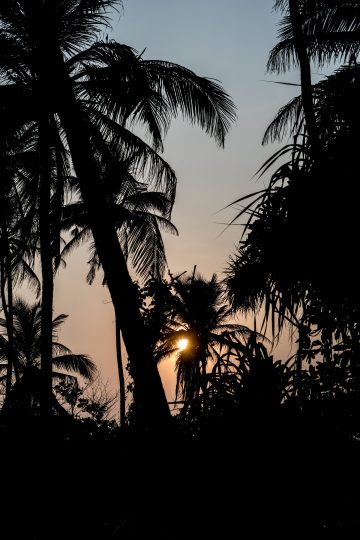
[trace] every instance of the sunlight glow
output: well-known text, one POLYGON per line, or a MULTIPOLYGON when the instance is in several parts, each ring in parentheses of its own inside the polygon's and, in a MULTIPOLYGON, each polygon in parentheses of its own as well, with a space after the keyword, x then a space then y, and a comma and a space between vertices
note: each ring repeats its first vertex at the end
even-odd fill
POLYGON ((177 344, 178 348, 182 350, 186 349, 188 345, 188 339, 184 338, 182 339, 180 339, 177 344))

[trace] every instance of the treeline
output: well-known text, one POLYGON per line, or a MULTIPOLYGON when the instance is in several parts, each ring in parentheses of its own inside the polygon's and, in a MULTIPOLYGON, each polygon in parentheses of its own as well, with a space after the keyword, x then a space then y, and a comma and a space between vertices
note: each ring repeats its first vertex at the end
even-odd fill
POLYGON ((235 106, 220 85, 181 66, 162 61, 145 60, 135 50, 108 39, 99 41, 99 33, 109 21, 110 9, 119 6, 117 1, 71 2, 22 2, 6 0, 0 9, 1 67, 1 252, 0 257, 2 313, 1 371, 4 394, 2 414, 32 414, 48 419, 72 408, 71 397, 64 399, 64 388, 78 387, 78 375, 91 381, 96 368, 86 355, 75 355, 56 340, 56 329, 66 316, 53 317, 53 295, 55 275, 68 254, 82 242, 90 240, 89 283, 101 268, 114 306, 119 377, 120 426, 135 422, 144 427, 169 424, 171 418, 156 363, 170 354, 177 355, 176 401, 182 405, 180 416, 202 418, 211 411, 241 406, 245 394, 255 402, 270 399, 282 405, 289 401, 319 403, 325 408, 332 399, 345 408, 358 397, 359 300, 358 263, 354 251, 356 231, 357 132, 359 123, 358 2, 285 1, 274 2, 281 15, 279 41, 269 55, 268 72, 280 73, 299 66, 301 94, 282 107, 265 133, 263 142, 280 141, 287 133, 293 138, 262 166, 259 173, 271 177, 266 188, 235 201, 244 208, 233 220, 247 217, 238 251, 230 260, 222 284, 214 277, 208 281, 195 272, 163 280, 167 262, 161 232, 178 233, 170 220, 176 185, 175 171, 161 157, 164 137, 172 117, 179 113, 198 124, 221 146, 235 116, 235 106), (272 360, 271 347, 262 334, 270 330, 274 339, 288 329, 297 345, 296 354, 286 363, 272 360), (234 323, 236 312, 248 314, 264 312, 264 322, 256 331, 234 323), (314 86, 311 80, 312 67, 319 68, 336 61, 340 66, 314 86), (31 305, 17 295, 17 286, 32 287, 38 299, 31 305), (132 384, 126 389, 121 342, 125 344, 132 384), (148 132, 147 143, 132 131, 140 123, 148 132), (132 390, 133 401, 126 419, 126 392, 132 390), (62 389, 65 408, 60 408, 54 386, 62 389), (179 338, 188 340, 187 348, 178 349, 179 338), (40 277, 33 270, 39 261, 40 277))
MULTIPOLYGON (((6 330, 6 365, 1 366, 5 379, 5 402, 10 402, 15 382, 19 388, 24 362, 17 349, 15 327, 19 301, 16 297, 16 285, 25 281, 29 287, 35 287, 40 300, 40 339, 36 357, 38 380, 36 396, 32 393, 41 417, 45 420, 53 415, 53 296, 55 275, 67 254, 84 240, 90 240, 91 263, 88 279, 92 280, 100 267, 114 305, 120 386, 123 390, 120 333, 128 354, 134 386, 134 403, 145 426, 169 421, 170 414, 159 375, 151 354, 138 304, 137 290, 131 278, 130 268, 140 277, 162 275, 166 262, 161 234, 163 230, 177 233, 170 221, 177 179, 172 168, 161 156, 164 137, 174 116, 181 114, 192 123, 196 123, 221 146, 235 114, 233 103, 219 84, 171 62, 146 60, 132 48, 108 39, 101 41, 99 36, 110 20, 111 9, 120 7, 121 2, 113 0, 77 1, 5 1, 0 6, 1 134, 0 164, 1 170, 1 298, 6 330), (141 125, 148 136, 147 142, 134 133, 134 125, 141 125), (39 279, 34 272, 34 261, 39 261, 40 269, 39 279)), ((121 424, 125 419, 124 395, 121 391, 121 424)), ((64 368, 77 369, 74 362, 64 368)))
POLYGON ((19 506, 27 520, 4 521, 5 537, 54 538, 142 538, 146 536, 200 538, 269 533, 285 538, 315 534, 321 537, 357 527, 358 496, 353 488, 360 478, 358 463, 360 380, 360 305, 357 206, 360 74, 358 65, 360 4, 357 0, 275 0, 280 16, 279 41, 269 54, 268 72, 281 74, 294 67, 299 67, 301 94, 282 107, 265 133, 263 143, 291 138, 258 172, 268 180, 265 188, 233 202, 243 208, 233 219, 245 221, 237 253, 230 258, 223 281, 214 276, 208 280, 195 271, 165 278, 167 267, 162 232, 178 232, 170 220, 176 185, 175 171, 161 157, 165 133, 177 114, 198 125, 221 146, 235 117, 235 106, 220 84, 167 61, 146 60, 130 47, 100 37, 118 0, 1 0, 0 7, 0 283, 1 304, 0 371, 3 397, 0 419, 7 472, 3 489, 8 515, 18 518, 16 485, 25 489, 26 503, 19 506), (111 396, 96 378, 96 366, 86 355, 75 354, 57 340, 57 330, 67 316, 52 316, 55 275, 68 254, 83 241, 90 241, 89 283, 101 268, 114 306, 120 397, 111 396), (170 355, 176 355, 176 414, 171 415, 156 364, 170 355), (43 516, 72 498, 80 469, 81 491, 74 508, 79 510, 54 529, 55 516, 48 520, 43 516), (287 361, 272 356, 272 342, 289 331, 296 351, 287 361), (312 84, 312 71, 334 63, 339 67, 316 84, 312 84), (257 326, 247 327, 236 322, 236 314, 256 315, 257 326), (36 300, 32 303, 19 297, 19 284, 33 290, 36 300), (120 400, 120 427, 110 419, 115 398, 120 400), (88 476, 99 458, 108 478, 88 476), (98 514, 82 522, 81 516, 89 512, 89 492, 98 514), (167 494, 170 470, 176 486, 174 502, 167 494), (164 520, 153 520, 159 513, 159 499, 153 496, 161 488, 164 520), (128 359, 129 388, 123 370, 122 342, 128 359), (138 124, 148 133, 146 142, 133 131, 138 124), (117 498, 103 497, 115 481, 117 498), (132 393, 133 403, 126 409, 126 392, 132 393), (280 498, 274 486, 282 486, 280 498), (43 521, 35 521, 39 510, 43 521))

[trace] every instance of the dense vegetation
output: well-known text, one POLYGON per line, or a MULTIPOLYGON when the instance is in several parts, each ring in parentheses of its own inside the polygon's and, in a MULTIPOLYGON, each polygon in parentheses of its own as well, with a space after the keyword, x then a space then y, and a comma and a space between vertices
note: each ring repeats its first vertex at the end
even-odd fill
POLYGON ((246 218, 238 250, 229 260, 224 280, 203 278, 197 271, 176 276, 168 272, 162 232, 178 233, 171 221, 177 175, 161 156, 164 136, 177 113, 200 127, 221 146, 236 116, 234 103, 219 84, 171 62, 145 59, 130 47, 100 37, 118 0, 0 0, 0 292, 1 296, 0 373, 1 390, 0 443, 5 473, 3 487, 3 538, 198 538, 256 537, 265 533, 287 538, 308 535, 342 537, 358 528, 360 499, 354 488, 360 479, 360 321, 359 260, 356 254, 359 103, 360 2, 356 0, 275 0, 281 18, 278 43, 269 54, 268 70, 279 74, 294 66, 300 68, 300 95, 282 107, 265 133, 263 143, 291 139, 259 169, 268 186, 235 202, 244 206, 234 221, 246 218), (96 375, 96 366, 85 354, 75 355, 57 339, 57 331, 67 315, 53 316, 54 279, 61 262, 82 242, 90 242, 89 283, 101 267, 114 306, 120 396, 113 396, 96 375), (169 355, 176 356, 176 410, 171 415, 156 365, 169 355), (271 344, 287 331, 297 344, 296 353, 286 361, 273 357, 271 344), (237 323, 237 313, 263 314, 262 328, 249 328, 237 323), (317 84, 312 84, 311 70, 332 63, 338 66, 317 84), (33 291, 34 303, 19 296, 19 287, 33 291), (122 343, 125 347, 130 383, 126 389, 122 343), (146 142, 134 133, 138 124, 150 135, 146 142), (120 412, 120 423, 111 416, 117 402, 120 412))

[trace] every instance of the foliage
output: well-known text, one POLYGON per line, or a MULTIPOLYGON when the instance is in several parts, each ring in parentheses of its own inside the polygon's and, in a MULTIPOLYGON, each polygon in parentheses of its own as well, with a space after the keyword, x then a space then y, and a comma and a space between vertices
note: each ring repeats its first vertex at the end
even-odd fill
MULTIPOLYGON (((319 0, 296 0, 300 12, 307 51, 310 58, 316 66, 321 68, 335 60, 343 63, 358 56, 360 49, 359 31, 360 27, 360 13, 358 0, 333 0, 329 1, 319 0)), ((282 72, 289 70, 293 66, 299 66, 293 26, 290 15, 290 0, 275 0, 275 8, 281 12, 283 16, 280 22, 278 34, 279 41, 270 52, 267 66, 269 71, 282 72)))
POLYGON ((174 63, 158 60, 147 60, 131 47, 108 39, 100 39, 101 32, 109 21, 109 10, 122 3, 114 0, 79 1, 47 0, 40 2, 5 0, 0 7, 0 60, 2 107, 22 123, 35 125, 38 136, 37 156, 40 170, 39 196, 39 222, 41 250, 43 326, 42 339, 43 409, 46 417, 48 395, 51 385, 51 371, 45 359, 51 355, 51 315, 53 291, 53 269, 60 264, 60 221, 64 196, 69 185, 77 190, 78 202, 83 203, 81 233, 83 237, 92 234, 96 249, 93 260, 92 272, 101 264, 115 309, 118 341, 120 329, 130 359, 135 365, 133 372, 137 400, 144 417, 170 417, 158 374, 151 362, 149 348, 143 337, 142 321, 136 305, 136 294, 125 259, 130 253, 135 270, 142 272, 150 262, 152 270, 162 270, 165 263, 162 242, 159 233, 161 226, 175 231, 169 220, 175 194, 176 180, 174 172, 161 156, 163 141, 172 119, 180 114, 192 123, 196 123, 221 146, 236 116, 233 102, 216 80, 199 76, 190 70, 174 63), (137 176, 135 193, 121 193, 129 162, 137 176), (147 175, 154 184, 147 194, 137 178, 146 182, 147 175), (135 125, 140 125, 146 133, 146 141, 135 134, 135 125), (149 238, 156 252, 157 261, 152 261, 149 238), (119 194, 124 204, 116 204, 119 194))
MULTIPOLYGON (((294 136, 293 142, 285 146, 267 161, 259 171, 263 175, 279 164, 265 189, 235 201, 245 206, 233 219, 248 216, 237 254, 230 261, 227 278, 230 299, 234 307, 246 310, 265 306, 265 319, 271 323, 274 333, 279 332, 288 321, 298 329, 302 324, 324 327, 324 322, 343 326, 356 324, 359 316, 358 264, 353 255, 354 236, 356 228, 356 176, 357 172, 356 153, 359 119, 358 97, 359 93, 359 67, 351 55, 349 64, 344 65, 311 88, 318 140, 320 145, 315 156, 310 148, 303 107, 303 96, 299 96, 282 108, 265 133, 264 141, 282 139, 288 128, 294 136), (341 256, 336 256, 336 250, 341 246, 341 256)), ((299 2, 300 8, 317 17, 317 25, 322 19, 326 26, 334 15, 326 14, 326 4, 319 2, 299 2)), ((354 26, 348 21, 349 29, 343 20, 343 32, 348 31, 347 42, 357 46, 356 29, 359 8, 355 2, 348 5, 349 11, 354 13, 354 26)), ((311 41, 306 18, 303 24, 304 36, 312 43, 308 47, 309 56, 317 49, 319 62, 324 51, 322 41, 311 41)), ((326 54, 340 55, 342 47, 335 45, 326 54)), ((283 59, 281 46, 270 54, 283 59)), ((336 10, 346 9, 344 2, 336 2, 336 10)), ((288 59, 295 61, 295 48, 288 59)), ((278 6, 287 11, 287 1, 278 6)), ((271 59, 269 69, 276 69, 271 59)), ((291 22, 288 18, 287 23, 291 32, 291 22)), ((313 32, 320 32, 318 25, 313 32)), ((291 37, 293 47, 295 37, 291 37)))
MULTIPOLYGON (((16 357, 16 364, 19 370, 20 379, 14 382, 12 389, 4 404, 4 409, 17 408, 20 414, 37 411, 39 400, 40 369, 41 333, 41 303, 30 304, 20 297, 14 300, 13 310, 14 322, 13 346, 16 357)), ((94 378, 96 371, 96 366, 90 358, 83 354, 73 354, 70 349, 58 341, 58 330, 68 316, 61 314, 54 318, 52 324, 52 343, 53 357, 48 359, 54 369, 52 375, 54 381, 64 381, 64 384, 77 385, 77 377, 79 376, 90 381, 94 378)), ((5 335, 0 334, 0 372, 4 380, 9 354, 9 343, 5 335)), ((0 319, 0 325, 6 333, 8 322, 4 319, 0 319)), ((60 414, 61 409, 54 400, 53 406, 60 414)))
MULTIPOLYGON (((36 444, 32 429, 37 419, 33 418, 6 458, 3 505, 5 534, 9 507, 11 537, 46 538, 46 514, 50 514, 49 529, 56 538, 102 537, 169 536, 166 524, 176 524, 179 535, 199 538, 273 535, 278 538, 313 535, 324 537, 343 530, 360 498, 352 498, 351 485, 358 485, 360 358, 359 267, 356 258, 359 97, 359 1, 275 0, 275 7, 281 10, 280 41, 270 54, 268 68, 278 72, 301 63, 289 5, 298 6, 307 56, 321 67, 334 58, 348 62, 310 90, 320 148, 310 146, 303 94, 281 109, 265 134, 265 142, 281 139, 288 131, 295 139, 263 164, 261 175, 277 167, 266 188, 236 201, 245 207, 237 217, 248 217, 238 252, 231 260, 226 281, 233 310, 247 313, 264 307, 264 325, 270 324, 275 337, 289 324, 297 338, 297 353, 286 362, 274 359, 262 335, 231 320, 232 313, 223 294, 225 289, 215 276, 207 280, 195 272, 161 280, 166 261, 159 230, 174 230, 169 219, 175 194, 176 176, 159 155, 171 118, 180 112, 222 144, 234 114, 232 103, 219 84, 169 62, 146 60, 131 48, 108 40, 94 42, 116 0, 45 0, 41 2, 2 0, 0 7, 1 126, 6 115, 20 120, 0 142, 0 242, 3 326, 8 332, 0 337, 1 375, 7 370, 13 386, 6 403, 14 403, 21 389, 28 412, 38 404, 41 342, 40 305, 12 299, 11 285, 20 277, 31 276, 39 223, 38 168, 29 167, 30 147, 39 154, 38 135, 40 110, 51 120, 46 176, 42 162, 41 180, 50 180, 50 257, 56 268, 60 262, 60 218, 65 229, 74 232, 63 256, 111 216, 116 243, 106 245, 111 227, 96 237, 92 254, 90 280, 110 252, 104 278, 125 296, 113 294, 129 322, 132 339, 148 343, 154 365, 171 354, 176 356, 177 394, 184 406, 174 420, 175 433, 127 431, 122 439, 112 413, 117 397, 98 379, 82 387, 77 375, 93 379, 95 367, 85 355, 74 355, 56 339, 56 328, 66 320, 64 314, 53 320, 53 352, 45 360, 59 369, 54 374, 55 429, 71 417, 77 428, 63 430, 53 446, 36 444), (172 497, 165 500, 162 517, 165 527, 155 531, 154 518, 158 513, 158 498, 150 497, 154 485, 166 489, 174 462, 177 481, 177 498, 191 508, 180 516, 172 497), (87 522, 88 497, 77 497, 77 510, 58 522, 54 531, 53 509, 63 507, 76 478, 84 493, 91 493, 95 514, 87 522), (120 287, 129 276, 115 265, 118 241, 123 255, 143 279, 150 272, 155 276, 133 296, 120 287), (95 218, 84 194, 97 175, 93 194, 95 210, 98 196, 106 201, 95 218), (45 451, 57 466, 53 488, 49 490, 49 469, 44 464, 45 451), (219 493, 215 514, 208 519, 208 499, 202 493, 219 493), (135 136, 131 129, 138 123, 147 127, 150 145, 135 136), (66 184, 75 190, 78 202, 62 207, 66 184), (124 486, 113 499, 104 496, 113 485, 124 486), (133 308, 141 313, 143 325, 128 315, 133 308), (69 104, 77 132, 63 113, 69 104), (178 339, 187 337, 190 347, 178 350, 178 339), (12 349, 18 373, 8 370, 12 349), (105 474, 89 474, 100 461, 105 474), (273 497, 276 484, 287 496, 273 497), (72 161, 78 176, 69 175, 72 161), (13 497, 13 487, 24 497, 13 497), (24 247, 23 239, 36 239, 24 247), (45 481, 38 473, 46 469, 45 481)), ((139 362, 129 355, 130 392, 135 391, 135 371, 149 361, 146 348, 133 348, 139 362)), ((140 426, 139 408, 129 406, 127 425, 140 426)), ((149 378, 148 406, 155 399, 156 387, 149 378)))
POLYGON ((245 218, 244 231, 237 252, 229 261, 226 278, 229 299, 233 307, 246 313, 263 311, 263 325, 270 327, 275 337, 290 328, 290 334, 297 337, 297 352, 291 360, 290 379, 281 386, 290 390, 282 409, 296 411, 295 417, 303 417, 310 426, 315 418, 329 430, 332 422, 334 431, 350 438, 358 432, 359 422, 356 405, 358 398, 359 331, 360 313, 359 264, 354 252, 357 233, 357 191, 356 180, 358 173, 357 155, 359 116, 359 67, 357 62, 358 46, 359 2, 322 2, 301 0, 297 2, 280 1, 275 4, 283 13, 280 29, 280 41, 270 53, 268 67, 270 71, 280 72, 302 64, 299 60, 300 50, 289 6, 296 3, 299 10, 306 55, 320 67, 332 59, 344 59, 346 63, 311 88, 310 93, 315 120, 314 126, 318 145, 310 144, 309 122, 305 110, 304 84, 302 78, 302 94, 280 109, 264 135, 264 143, 283 139, 288 132, 293 136, 292 142, 282 147, 259 169, 259 175, 271 174, 267 187, 234 202, 243 207, 233 220, 245 218))
POLYGON ((59 401, 74 419, 80 422, 88 435, 92 437, 102 437, 109 436, 117 430, 118 424, 114 417, 114 408, 118 400, 118 395, 109 389, 107 385, 97 375, 96 379, 85 385, 80 385, 76 379, 59 381, 54 388, 55 393, 59 401))
POLYGON ((238 340, 225 352, 219 356, 218 360, 208 375, 208 384, 202 393, 193 398, 191 407, 184 407, 179 413, 179 421, 201 435, 202 430, 217 429, 222 425, 223 430, 231 429, 231 425, 237 422, 250 423, 263 422, 267 419, 280 413, 280 407, 294 395, 294 372, 292 362, 274 361, 273 356, 269 354, 266 348, 253 333, 244 343, 238 340))
POLYGON ((218 366, 219 361, 232 351, 237 350, 253 335, 260 339, 265 338, 241 324, 237 323, 224 301, 222 285, 214 274, 208 281, 194 270, 192 274, 170 275, 168 281, 152 279, 140 290, 143 318, 152 346, 155 361, 159 362, 166 358, 173 357, 177 374, 176 395, 176 402, 183 404, 183 410, 197 406, 201 402, 197 398, 206 394, 211 380, 211 365, 218 366), (184 349, 179 348, 179 340, 185 340, 187 345, 184 349))

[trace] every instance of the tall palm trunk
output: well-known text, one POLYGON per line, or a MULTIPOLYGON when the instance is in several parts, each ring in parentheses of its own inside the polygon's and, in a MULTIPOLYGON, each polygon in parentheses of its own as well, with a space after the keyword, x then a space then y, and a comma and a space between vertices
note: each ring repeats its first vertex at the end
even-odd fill
POLYGON ((13 294, 12 271, 12 266, 11 257, 7 232, 6 221, 2 228, 1 243, 2 247, 1 262, 1 294, 2 306, 6 323, 6 328, 9 348, 7 362, 8 360, 7 368, 5 398, 7 400, 10 394, 12 385, 12 376, 14 371, 16 381, 19 382, 19 375, 14 346, 13 306, 13 294))
MULTIPOLYGON (((294 39, 295 47, 299 62, 300 68, 301 85, 302 101, 306 125, 312 156, 314 159, 318 154, 320 149, 320 145, 315 115, 312 91, 311 68, 310 61, 307 49, 306 41, 303 30, 302 17, 299 7, 299 0, 289 0, 289 10, 294 39)), ((300 388, 302 373, 302 361, 301 352, 299 352, 296 361, 296 368, 298 383, 298 387, 300 388)))
POLYGON ((78 107, 69 81, 65 80, 63 86, 63 93, 66 104, 59 113, 67 138, 75 170, 80 186, 82 197, 86 206, 89 222, 114 307, 116 319, 121 329, 123 338, 131 366, 131 372, 134 382, 134 402, 137 410, 138 416, 145 425, 161 424, 170 420, 170 413, 160 376, 151 352, 150 345, 146 342, 145 331, 139 308, 138 294, 135 286, 130 277, 125 259, 119 244, 111 205, 105 195, 98 166, 92 150, 90 140, 84 136, 88 132, 87 125, 81 112, 78 107))
POLYGON ((7 316, 6 320, 8 341, 10 349, 10 354, 8 360, 8 367, 6 381, 6 398, 8 398, 10 394, 12 386, 12 382, 13 368, 17 373, 16 364, 15 354, 14 347, 14 334, 13 311, 13 295, 12 272, 12 268, 10 251, 9 246, 7 241, 6 243, 5 250, 5 260, 7 280, 7 308, 4 309, 7 311, 7 316))
POLYGON ((5 236, 6 232, 5 227, 2 227, 1 244, 1 252, 0 267, 1 277, 0 275, 1 283, 1 293, 2 309, 4 313, 6 323, 8 340, 9 346, 9 350, 7 360, 6 386, 5 389, 5 401, 7 401, 9 397, 11 389, 11 385, 13 369, 12 339, 12 328, 11 319, 8 312, 10 312, 6 292, 6 279, 7 267, 6 260, 7 258, 5 252, 5 236))
POLYGON ((54 258, 55 266, 55 270, 60 264, 61 236, 61 223, 63 206, 63 202, 65 182, 63 166, 63 156, 64 148, 56 125, 54 123, 51 125, 52 139, 54 142, 54 147, 56 163, 56 184, 54 194, 52 198, 52 207, 51 211, 52 215, 52 236, 51 240, 52 244, 52 254, 54 258))
MULTIPOLYGON (((7 371, 6 375, 5 398, 5 402, 9 399, 12 383, 13 367, 14 363, 13 352, 13 331, 12 310, 12 306, 10 302, 8 303, 6 292, 6 258, 3 253, 1 256, 0 270, 1 272, 1 293, 2 307, 4 314, 6 323, 6 327, 8 339, 9 349, 7 357, 7 371)), ((3 237, 2 242, 3 244, 3 237)))
POLYGON ((319 149, 319 141, 313 102, 312 91, 311 68, 309 56, 307 50, 306 42, 303 31, 302 18, 299 7, 299 0, 289 0, 289 10, 294 39, 294 43, 300 66, 301 88, 304 113, 311 149, 316 154, 319 149))
POLYGON ((50 135, 49 122, 47 115, 43 114, 39 122, 40 165, 39 212, 40 244, 40 254, 42 281, 41 316, 41 377, 40 400, 40 411, 44 420, 50 416, 52 390, 52 323, 53 295, 54 291, 53 280, 52 252, 51 239, 50 199, 51 193, 50 151, 49 142, 50 135))
POLYGON ((125 385, 124 370, 122 361, 121 342, 121 331, 119 322, 117 317, 115 321, 116 337, 116 351, 117 361, 119 380, 119 394, 120 416, 120 426, 125 428, 126 414, 126 398, 125 385))

